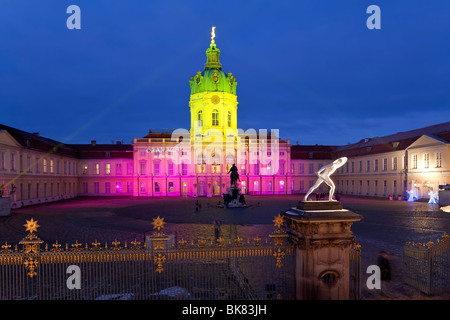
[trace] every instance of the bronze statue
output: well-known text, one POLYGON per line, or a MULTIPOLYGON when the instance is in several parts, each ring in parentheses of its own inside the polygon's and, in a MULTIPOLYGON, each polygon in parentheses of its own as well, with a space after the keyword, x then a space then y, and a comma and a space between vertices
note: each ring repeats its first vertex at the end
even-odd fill
POLYGON ((237 181, 240 181, 238 172, 238 168, 237 168, 234 163, 227 173, 228 174, 230 174, 231 184, 231 186, 237 187, 237 181))

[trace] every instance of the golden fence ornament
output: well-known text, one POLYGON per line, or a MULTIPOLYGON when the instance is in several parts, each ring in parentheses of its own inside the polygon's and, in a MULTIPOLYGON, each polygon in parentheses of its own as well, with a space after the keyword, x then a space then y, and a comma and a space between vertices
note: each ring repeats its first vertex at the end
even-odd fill
MULTIPOLYGON (((192 240, 182 239, 173 241, 173 245, 167 246, 171 238, 163 232, 166 222, 159 216, 153 220, 153 233, 145 238, 143 243, 135 239, 122 245, 117 239, 110 243, 101 243, 97 240, 62 244, 57 241, 46 244, 36 235, 39 227, 37 219, 26 220, 25 227, 28 233, 17 245, 6 242, 0 243, 0 275, 12 283, 0 283, 0 299, 7 297, 21 297, 31 292, 43 299, 76 297, 76 290, 67 292, 65 281, 60 284, 57 279, 67 279, 66 267, 73 265, 82 267, 83 281, 88 281, 87 287, 93 287, 87 295, 96 297, 95 292, 106 292, 112 288, 106 281, 111 281, 124 292, 130 288, 134 288, 158 281, 167 282, 181 270, 196 270, 195 277, 211 277, 213 278, 194 283, 193 288, 204 283, 219 283, 212 292, 221 292, 226 295, 229 290, 222 284, 229 279, 240 282, 244 289, 249 286, 241 270, 245 272, 247 277, 254 278, 255 263, 261 263, 260 271, 264 276, 274 271, 280 277, 285 277, 289 272, 294 255, 294 247, 286 241, 289 236, 282 228, 284 224, 284 218, 279 215, 273 218, 275 229, 265 240, 258 237, 243 238, 239 235, 233 238, 213 237, 203 237, 192 240), (233 273, 233 277, 225 276, 224 269, 219 271, 204 271, 222 267, 233 273), (16 290, 12 284, 17 279, 19 284, 16 290), (19 278, 22 273, 25 278, 19 278), (147 280, 140 280, 142 276, 147 280), (56 290, 53 286, 60 286, 56 290), (278 271, 282 267, 286 268, 278 271)), ((246 291, 249 297, 258 297, 257 294, 246 291)), ((187 280, 191 274, 182 274, 187 280)), ((276 297, 278 291, 273 293, 272 299, 276 297)), ((83 298, 84 292, 75 299, 83 298)), ((285 291, 282 296, 290 296, 285 291)), ((148 294, 142 291, 141 295, 148 294)))
POLYGON ((25 255, 23 264, 28 271, 27 275, 31 278, 38 275, 36 271, 39 265, 39 262, 35 256, 39 253, 40 249, 40 245, 44 242, 38 238, 36 234, 34 234, 40 226, 37 223, 32 217, 30 220, 26 220, 26 224, 24 225, 29 233, 18 243, 23 245, 23 252, 25 255))
MULTIPOLYGON (((275 231, 270 234, 269 237, 273 239, 275 247, 276 246, 282 246, 285 244, 285 240, 290 237, 289 236, 282 228, 283 227, 285 222, 284 217, 279 214, 279 215, 275 217, 273 221, 276 228, 275 231)), ((276 265, 279 269, 280 268, 284 265, 283 263, 284 257, 285 259, 286 252, 281 251, 279 247, 275 253, 273 253, 273 256, 276 261, 276 265)))

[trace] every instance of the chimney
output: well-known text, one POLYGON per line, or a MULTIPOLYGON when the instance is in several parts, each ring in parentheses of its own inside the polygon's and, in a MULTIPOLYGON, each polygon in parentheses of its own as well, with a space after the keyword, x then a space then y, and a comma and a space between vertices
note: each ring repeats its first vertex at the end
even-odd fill
POLYGON ((92 146, 96 146, 96 140, 91 140, 91 144, 92 146))
POLYGON ((35 132, 32 134, 38 137, 40 137, 40 133, 39 132, 35 132))

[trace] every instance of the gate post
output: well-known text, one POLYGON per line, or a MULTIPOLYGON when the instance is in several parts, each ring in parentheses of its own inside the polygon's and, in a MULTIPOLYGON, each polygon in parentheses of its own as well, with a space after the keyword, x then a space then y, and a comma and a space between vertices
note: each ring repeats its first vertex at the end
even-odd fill
POLYGON ((355 242, 351 229, 353 222, 362 220, 362 215, 343 209, 339 201, 300 201, 297 206, 281 213, 286 220, 287 230, 296 246, 296 264, 295 268, 296 300, 348 300, 350 287, 350 268, 349 264, 350 250, 355 242))

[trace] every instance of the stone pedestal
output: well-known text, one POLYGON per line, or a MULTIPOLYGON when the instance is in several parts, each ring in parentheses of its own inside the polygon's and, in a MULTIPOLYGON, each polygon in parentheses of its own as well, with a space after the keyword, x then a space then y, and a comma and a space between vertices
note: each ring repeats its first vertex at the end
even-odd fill
POLYGON ((11 211, 10 198, 8 197, 0 197, 0 216, 6 216, 10 215, 11 211))
POLYGON ((241 188, 235 187, 230 187, 228 188, 227 189, 227 193, 223 196, 225 206, 228 208, 241 208, 246 207, 245 201, 244 197, 241 192, 241 188))
POLYGON ((351 226, 353 222, 362 220, 362 216, 342 208, 339 201, 301 201, 297 206, 281 213, 286 220, 288 233, 296 246, 296 299, 301 300, 349 300, 349 266, 350 250, 353 246, 355 241, 351 231, 351 226))

